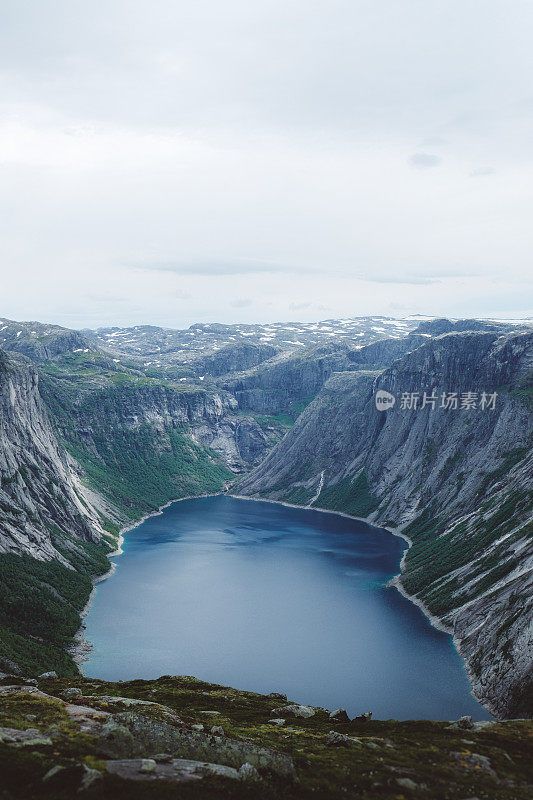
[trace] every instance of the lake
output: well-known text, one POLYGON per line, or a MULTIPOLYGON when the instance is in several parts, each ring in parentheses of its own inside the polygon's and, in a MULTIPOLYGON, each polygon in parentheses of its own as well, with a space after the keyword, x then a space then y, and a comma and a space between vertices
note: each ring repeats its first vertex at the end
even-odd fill
POLYGON ((372 710, 375 719, 455 719, 467 713, 480 720, 490 716, 472 697, 466 673, 450 637, 434 629, 420 610, 385 583, 397 573, 406 542, 385 531, 339 515, 217 495, 178 502, 127 533, 115 574, 99 585, 86 620, 86 637, 94 647, 83 671, 87 676, 110 680, 159 677, 164 674, 190 674, 207 681, 263 693, 279 690, 298 702, 334 709, 344 707, 353 715, 372 710))

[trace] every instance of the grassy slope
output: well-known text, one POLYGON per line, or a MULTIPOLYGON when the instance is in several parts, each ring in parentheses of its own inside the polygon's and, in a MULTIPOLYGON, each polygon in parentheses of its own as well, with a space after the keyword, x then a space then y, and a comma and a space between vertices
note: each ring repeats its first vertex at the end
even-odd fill
MULTIPOLYGON (((84 764, 102 772, 102 776, 84 796, 112 800, 142 798, 205 798, 270 798, 334 800, 345 797, 402 799, 415 796, 429 800, 458 800, 469 797, 526 800, 530 795, 533 774, 530 752, 533 722, 509 722, 496 724, 479 731, 447 730, 447 724, 427 721, 398 722, 394 720, 338 723, 331 721, 325 711, 318 709, 310 719, 295 719, 281 727, 267 724, 274 707, 285 703, 256 693, 238 691, 185 677, 164 676, 154 681, 139 680, 116 684, 81 678, 39 682, 39 689, 57 697, 66 686, 77 686, 85 696, 81 703, 113 713, 126 709, 121 702, 98 701, 100 695, 143 699, 162 704, 178 713, 185 727, 202 723, 208 730, 212 722, 201 711, 218 711, 214 724, 221 725, 227 735, 289 754, 293 759, 299 780, 295 783, 281 783, 273 778, 250 784, 214 778, 177 786, 159 782, 124 781, 105 773, 104 757, 95 738, 80 734, 66 716, 60 704, 52 700, 33 698, 26 694, 4 699, 0 711, 0 726, 22 729, 30 727, 52 732, 55 744, 20 748, 0 743, 0 773, 2 777, 2 800, 43 798, 61 800, 77 796, 84 764), (344 747, 329 747, 324 739, 331 729, 358 739, 360 743, 344 747), (471 760, 472 753, 489 759, 491 773, 471 760), (58 765, 64 768, 55 778, 42 781, 49 769, 58 765)), ((159 720, 162 710, 143 706, 134 712, 159 720)), ((155 756, 148 743, 144 757, 155 756)))

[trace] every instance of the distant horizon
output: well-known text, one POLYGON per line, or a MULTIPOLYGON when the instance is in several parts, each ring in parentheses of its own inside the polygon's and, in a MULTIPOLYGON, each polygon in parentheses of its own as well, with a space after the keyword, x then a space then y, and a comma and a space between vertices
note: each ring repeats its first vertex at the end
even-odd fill
POLYGON ((95 331, 107 329, 138 328, 149 327, 172 330, 186 330, 197 325, 221 325, 231 327, 241 326, 246 327, 260 326, 265 327, 279 325, 309 325, 320 324, 332 321, 367 319, 385 319, 399 321, 406 321, 447 319, 451 321, 471 320, 506 323, 512 324, 517 323, 533 324, 533 316, 472 316, 444 314, 427 314, 417 313, 407 315, 375 314, 365 314, 332 316, 312 319, 287 319, 270 320, 266 322, 234 321, 229 322, 215 319, 207 320, 199 320, 181 325, 150 322, 114 323, 91 326, 86 325, 80 326, 66 324, 56 321, 40 319, 26 319, 1 316, 0 321, 24 324, 36 323, 46 325, 53 325, 81 332, 85 330, 95 331))

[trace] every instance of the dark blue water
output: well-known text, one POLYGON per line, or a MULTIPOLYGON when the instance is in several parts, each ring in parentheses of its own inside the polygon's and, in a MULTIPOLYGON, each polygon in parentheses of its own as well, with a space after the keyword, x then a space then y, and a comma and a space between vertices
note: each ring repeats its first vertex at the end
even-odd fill
POLYGON ((352 714, 370 711, 378 718, 415 718, 454 719, 467 713, 478 719, 489 717, 471 695, 467 676, 450 637, 433 629, 420 610, 385 583, 397 572, 405 542, 384 531, 337 515, 219 496, 178 502, 126 535, 123 555, 118 558, 116 574, 99 585, 87 620, 86 637, 95 647, 84 669, 86 675, 109 680, 158 677, 163 674, 188 674, 212 682, 260 692, 283 691, 293 700, 334 709, 342 705, 352 714))

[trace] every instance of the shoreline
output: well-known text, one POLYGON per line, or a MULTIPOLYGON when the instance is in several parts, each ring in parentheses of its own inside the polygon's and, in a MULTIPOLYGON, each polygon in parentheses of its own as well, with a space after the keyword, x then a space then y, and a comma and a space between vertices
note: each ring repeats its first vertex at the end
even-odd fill
MULTIPOLYGON (((275 504, 298 510, 309 510, 321 513, 332 514, 364 523, 387 532, 402 539, 408 546, 402 556, 400 563, 400 571, 403 567, 406 554, 412 545, 412 540, 398 528, 392 528, 377 525, 368 518, 360 517, 336 510, 313 506, 304 506, 279 500, 253 497, 223 491, 189 496, 169 501, 153 512, 147 513, 137 521, 123 527, 119 533, 116 550, 108 554, 109 559, 122 554, 125 534, 139 526, 148 519, 162 514, 165 509, 178 502, 205 497, 227 496, 234 499, 275 504)), ((74 637, 74 644, 67 650, 83 675, 81 664, 88 660, 88 656, 92 649, 92 644, 85 639, 83 633, 85 629, 83 621, 90 610, 98 584, 112 576, 116 569, 117 565, 110 561, 110 567, 107 572, 93 579, 93 588, 86 604, 79 616, 82 622, 74 637)), ((414 595, 410 595, 401 584, 401 572, 391 578, 386 585, 397 590, 400 594, 419 608, 434 628, 451 636, 455 647, 461 658, 460 652, 451 630, 429 611, 423 602, 414 595)))
POLYGON ((175 503, 186 500, 217 496, 224 493, 221 492, 187 496, 171 500, 152 512, 146 514, 138 520, 128 524, 120 529, 117 541, 117 549, 111 552, 106 556, 110 561, 110 567, 107 572, 92 579, 93 587, 86 604, 79 614, 81 624, 73 638, 73 642, 66 650, 78 668, 79 674, 83 676, 82 664, 87 661, 94 646, 84 637, 85 625, 84 620, 91 608, 98 584, 108 579, 115 573, 117 566, 111 559, 124 553, 122 547, 125 540, 125 534, 138 527, 148 519, 162 514, 164 510, 175 503))
MULTIPOLYGON (((248 500, 271 503, 302 510, 313 510, 322 513, 328 513, 365 523, 370 526, 387 532, 404 540, 408 546, 402 556, 400 563, 400 570, 403 569, 406 554, 413 544, 411 539, 398 528, 391 528, 377 524, 368 518, 360 517, 343 512, 314 506, 303 506, 279 500, 266 499, 232 494, 227 494, 235 499, 248 500)), ((437 617, 430 612, 422 601, 415 595, 409 594, 401 583, 401 572, 394 576, 387 582, 386 586, 396 589, 401 595, 419 608, 434 628, 452 637, 456 651, 461 655, 451 629, 447 626, 437 617)))
MULTIPOLYGON (((402 539, 408 544, 400 561, 400 572, 389 580, 385 586, 396 589, 406 600, 416 605, 435 629, 451 637, 453 645, 463 664, 471 689, 471 694, 477 702, 491 714, 492 710, 488 708, 476 697, 471 676, 460 650, 460 644, 456 639, 451 628, 445 625, 439 618, 432 614, 417 596, 409 594, 400 582, 406 554, 414 542, 398 528, 392 528, 378 525, 370 519, 349 514, 345 512, 313 506, 304 506, 284 501, 240 495, 222 491, 188 496, 169 501, 155 511, 145 515, 137 521, 127 525, 120 530, 117 542, 117 549, 106 556, 110 559, 123 553, 122 547, 126 533, 136 528, 148 519, 162 514, 164 510, 174 504, 187 500, 209 497, 226 496, 234 499, 275 504, 298 510, 308 510, 328 514, 332 514, 364 523, 372 527, 380 529, 402 539)), ((85 626, 83 621, 90 610, 98 584, 112 576, 118 566, 111 561, 109 571, 93 580, 93 588, 86 604, 80 614, 81 625, 73 638, 74 642, 68 650, 81 675, 83 675, 82 664, 88 660, 93 646, 84 636, 85 626)))

